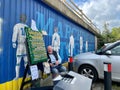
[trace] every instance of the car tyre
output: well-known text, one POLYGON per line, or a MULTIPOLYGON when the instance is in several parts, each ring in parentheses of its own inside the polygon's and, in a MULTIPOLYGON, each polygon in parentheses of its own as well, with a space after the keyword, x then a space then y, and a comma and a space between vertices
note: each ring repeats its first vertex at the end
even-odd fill
POLYGON ((87 77, 93 80, 94 83, 98 78, 98 74, 95 68, 91 66, 85 65, 81 67, 80 67, 78 71, 78 73, 87 77))

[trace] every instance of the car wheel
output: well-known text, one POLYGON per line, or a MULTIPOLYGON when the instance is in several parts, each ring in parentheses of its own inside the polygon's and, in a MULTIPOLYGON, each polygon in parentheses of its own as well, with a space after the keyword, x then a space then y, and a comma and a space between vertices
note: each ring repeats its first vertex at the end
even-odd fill
POLYGON ((87 77, 93 80, 94 83, 97 79, 98 77, 98 75, 96 69, 91 66, 85 66, 87 65, 80 67, 78 73, 87 77))

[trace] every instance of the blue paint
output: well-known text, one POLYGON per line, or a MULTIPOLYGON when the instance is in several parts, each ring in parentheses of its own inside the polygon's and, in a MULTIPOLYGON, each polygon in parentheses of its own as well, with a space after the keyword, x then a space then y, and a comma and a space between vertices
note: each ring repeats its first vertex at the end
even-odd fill
MULTIPOLYGON (((43 30, 49 31, 53 31, 53 29, 54 19, 52 18, 48 18, 48 19, 45 23, 45 15, 39 12, 37 12, 37 20, 36 18, 37 22, 37 25, 38 29, 43 30)), ((52 35, 53 32, 48 33, 51 35, 52 35)))
POLYGON ((61 37, 63 37, 63 34, 66 33, 62 31, 64 31, 63 28, 62 22, 58 22, 58 32, 61 37))
POLYGON ((67 38, 68 38, 71 36, 69 35, 73 33, 69 31, 71 31, 71 29, 70 25, 65 24, 66 28, 66 32, 64 37, 67 38))

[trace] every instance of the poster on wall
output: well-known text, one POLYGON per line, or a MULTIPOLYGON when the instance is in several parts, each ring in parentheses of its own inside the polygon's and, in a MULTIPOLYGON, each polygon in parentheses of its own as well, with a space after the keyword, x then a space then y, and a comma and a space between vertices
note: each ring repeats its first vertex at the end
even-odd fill
POLYGON ((28 47, 30 62, 32 64, 38 64, 36 63, 47 61, 47 55, 44 42, 42 35, 43 34, 39 31, 33 31, 31 28, 25 27, 26 36, 27 40, 28 47))

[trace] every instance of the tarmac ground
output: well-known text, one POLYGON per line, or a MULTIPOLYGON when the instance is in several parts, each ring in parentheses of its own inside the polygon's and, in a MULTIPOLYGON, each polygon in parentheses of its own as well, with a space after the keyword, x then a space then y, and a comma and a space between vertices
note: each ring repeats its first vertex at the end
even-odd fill
MULTIPOLYGON (((99 80, 92 85, 92 90, 104 90, 104 80, 99 80)), ((112 90, 120 90, 120 81, 119 83, 117 82, 112 82, 112 90)))

